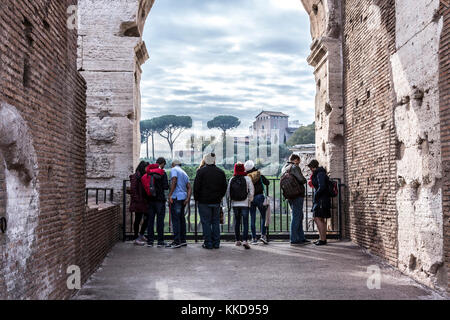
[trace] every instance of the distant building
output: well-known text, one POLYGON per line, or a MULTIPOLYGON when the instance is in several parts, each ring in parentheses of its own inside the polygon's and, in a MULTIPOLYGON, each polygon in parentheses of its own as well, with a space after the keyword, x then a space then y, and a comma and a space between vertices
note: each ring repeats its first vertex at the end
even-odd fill
POLYGON ((315 144, 302 144, 300 145, 296 145, 292 147, 289 148, 290 151, 295 154, 299 155, 300 159, 300 167, 305 177, 309 177, 312 173, 308 166, 307 165, 311 160, 315 159, 315 144))
POLYGON ((279 139, 280 143, 286 143, 287 141, 297 129, 301 126, 298 120, 289 122, 289 116, 281 112, 263 111, 255 117, 257 118, 250 127, 250 133, 252 137, 259 137, 266 138, 271 137, 272 134, 275 133, 279 139))

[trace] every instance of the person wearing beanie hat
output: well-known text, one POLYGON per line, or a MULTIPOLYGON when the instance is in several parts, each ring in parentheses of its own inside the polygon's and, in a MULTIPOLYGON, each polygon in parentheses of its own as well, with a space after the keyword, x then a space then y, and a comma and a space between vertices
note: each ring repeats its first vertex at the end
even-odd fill
POLYGON ((260 170, 256 169, 253 160, 248 160, 244 165, 247 175, 251 179, 255 189, 254 198, 250 206, 250 222, 252 237, 252 244, 256 245, 258 242, 256 230, 256 210, 258 207, 261 217, 260 221, 261 225, 261 236, 259 240, 264 244, 268 244, 267 236, 266 217, 267 208, 268 207, 264 206, 265 198, 264 192, 269 186, 270 182, 265 176, 261 174, 260 170))
POLYGON ((236 242, 236 246, 243 245, 245 249, 251 249, 248 243, 249 223, 249 208, 254 196, 254 187, 252 181, 247 175, 244 164, 241 162, 237 162, 234 167, 234 176, 230 179, 227 190, 227 198, 234 213, 235 232, 236 242), (243 237, 241 237, 240 231, 241 221, 243 219, 243 237))
POLYGON ((254 162, 251 160, 249 160, 245 162, 244 167, 246 172, 248 172, 254 168, 255 166, 254 162))
POLYGON ((281 173, 280 185, 283 190, 283 194, 286 196, 283 186, 283 181, 288 181, 288 179, 296 179, 290 181, 296 181, 297 189, 297 195, 287 199, 292 210, 291 220, 290 237, 291 245, 296 246, 310 244, 311 242, 305 238, 303 227, 303 207, 305 195, 305 185, 307 181, 303 175, 299 166, 300 164, 300 157, 296 154, 292 154, 289 159, 289 160, 284 166, 281 173))
POLYGON ((204 159, 205 165, 197 170, 197 173, 194 182, 194 198, 198 205, 199 212, 203 230, 204 240, 203 248, 208 249, 218 249, 220 246, 220 213, 222 200, 226 193, 227 187, 226 173, 215 165, 216 160, 216 156, 213 152, 205 156, 204 159))
POLYGON ((208 165, 214 165, 216 162, 216 155, 214 153, 210 153, 206 155, 205 154, 204 161, 205 159, 205 164, 208 165))

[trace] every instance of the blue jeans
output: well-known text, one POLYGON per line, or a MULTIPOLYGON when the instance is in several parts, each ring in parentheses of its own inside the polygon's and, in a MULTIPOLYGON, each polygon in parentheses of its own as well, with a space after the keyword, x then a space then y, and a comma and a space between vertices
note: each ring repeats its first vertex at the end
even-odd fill
POLYGON ((149 202, 148 226, 148 243, 153 243, 155 237, 154 232, 154 228, 155 216, 157 221, 157 239, 158 243, 164 243, 164 230, 165 208, 165 202, 155 201, 149 202))
POLYGON ((303 207, 304 197, 299 197, 289 201, 292 210, 291 233, 290 231, 291 240, 290 238, 291 243, 302 243, 305 239, 303 228, 303 207))
POLYGON ((199 203, 198 205, 199 213, 202 225, 204 239, 204 243, 207 248, 211 248, 213 247, 218 248, 220 245, 220 204, 203 204, 199 203))
POLYGON ((184 215, 185 209, 184 200, 174 200, 173 204, 170 205, 172 222, 174 237, 174 242, 178 243, 178 244, 186 242, 186 224, 185 213, 184 215))
POLYGON ((247 207, 233 207, 235 226, 235 233, 236 241, 247 241, 248 239, 249 223, 249 208, 247 207), (243 219, 243 238, 242 238, 240 233, 241 219, 243 219))
POLYGON ((261 215, 261 235, 267 235, 267 227, 265 226, 266 214, 266 210, 267 208, 263 205, 264 201, 265 198, 263 194, 259 194, 254 197, 254 199, 251 204, 250 210, 251 224, 251 228, 252 238, 256 240, 256 209, 258 208, 259 211, 261 215))

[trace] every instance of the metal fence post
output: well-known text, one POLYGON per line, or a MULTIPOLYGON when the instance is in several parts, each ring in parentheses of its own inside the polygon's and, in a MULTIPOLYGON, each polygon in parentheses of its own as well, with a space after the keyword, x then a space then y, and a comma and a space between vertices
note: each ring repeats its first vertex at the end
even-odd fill
POLYGON ((127 241, 126 240, 126 199, 126 186, 127 182, 125 179, 123 182, 123 218, 123 242, 127 241))

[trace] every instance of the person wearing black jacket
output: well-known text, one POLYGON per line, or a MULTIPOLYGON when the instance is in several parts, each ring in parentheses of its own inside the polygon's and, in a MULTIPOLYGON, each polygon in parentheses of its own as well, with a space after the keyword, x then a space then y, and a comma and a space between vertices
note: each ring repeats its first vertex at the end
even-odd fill
POLYGON ((314 187, 314 191, 312 211, 314 215, 314 219, 317 225, 319 232, 320 237, 318 241, 314 242, 315 245, 327 245, 326 234, 326 219, 331 217, 331 198, 329 192, 328 186, 329 178, 326 171, 323 167, 319 167, 319 164, 317 160, 313 160, 307 165, 313 173, 311 180, 314 187))
POLYGON ((158 158, 155 164, 150 164, 147 168, 147 175, 143 177, 142 182, 147 185, 148 175, 153 174, 156 193, 155 197, 149 197, 148 233, 147 247, 153 247, 154 235, 154 226, 155 218, 156 216, 157 228, 157 247, 165 247, 169 245, 164 240, 164 223, 166 207, 166 198, 165 194, 166 190, 169 190, 168 176, 164 169, 166 162, 164 158, 158 158))
POLYGON ((266 220, 266 212, 267 208, 264 204, 265 198, 264 192, 270 184, 269 180, 265 176, 261 174, 260 170, 256 169, 253 160, 248 160, 244 165, 248 176, 250 177, 253 183, 255 189, 254 193, 254 197, 250 207, 251 226, 252 240, 252 244, 256 245, 258 243, 256 231, 256 209, 258 209, 261 215, 261 236, 259 240, 264 244, 268 244, 267 235, 267 227, 265 226, 266 220))
POLYGON ((210 249, 214 248, 218 249, 220 246, 220 218, 221 202, 227 191, 227 185, 226 176, 223 170, 215 166, 216 157, 214 153, 210 153, 205 156, 205 166, 198 170, 194 182, 194 198, 198 205, 199 212, 203 230, 204 240, 203 248, 210 249))

